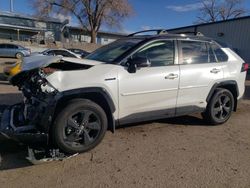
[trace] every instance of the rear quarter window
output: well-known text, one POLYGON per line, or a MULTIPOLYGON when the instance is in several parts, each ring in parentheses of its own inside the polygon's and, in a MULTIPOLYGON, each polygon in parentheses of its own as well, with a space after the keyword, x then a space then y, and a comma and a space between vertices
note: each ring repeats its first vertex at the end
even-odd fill
POLYGON ((217 45, 216 44, 212 44, 212 48, 217 58, 217 61, 220 62, 224 62, 228 61, 228 57, 226 53, 217 45))

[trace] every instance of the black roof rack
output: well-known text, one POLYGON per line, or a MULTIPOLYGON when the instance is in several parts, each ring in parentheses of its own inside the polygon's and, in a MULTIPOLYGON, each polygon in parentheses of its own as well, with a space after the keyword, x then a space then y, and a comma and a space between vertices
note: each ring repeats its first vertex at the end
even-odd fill
POLYGON ((189 31, 185 32, 181 32, 176 34, 192 34, 196 36, 205 36, 200 32, 196 32, 189 31))
POLYGON ((138 34, 144 33, 155 32, 156 32, 156 35, 165 34, 169 33, 165 30, 163 29, 153 29, 151 30, 146 30, 137 32, 127 35, 127 37, 134 36, 138 34))

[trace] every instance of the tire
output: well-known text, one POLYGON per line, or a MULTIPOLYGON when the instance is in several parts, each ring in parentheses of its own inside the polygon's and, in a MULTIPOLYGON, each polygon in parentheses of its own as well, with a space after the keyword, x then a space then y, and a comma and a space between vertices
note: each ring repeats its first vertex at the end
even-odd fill
POLYGON ((215 91, 207 106, 206 110, 202 115, 205 120, 212 125, 216 125, 225 123, 231 116, 232 112, 234 108, 234 97, 230 91, 226 89, 220 88, 219 88, 215 90, 215 91))
POLYGON ((23 58, 23 54, 19 52, 17 53, 15 54, 17 55, 15 55, 17 59, 22 59, 23 58))
POLYGON ((52 133, 53 139, 57 147, 64 152, 69 154, 80 153, 90 150, 99 144, 103 138, 106 132, 108 125, 107 117, 103 109, 98 105, 92 101, 83 99, 74 100, 69 103, 57 116, 53 126, 52 133))

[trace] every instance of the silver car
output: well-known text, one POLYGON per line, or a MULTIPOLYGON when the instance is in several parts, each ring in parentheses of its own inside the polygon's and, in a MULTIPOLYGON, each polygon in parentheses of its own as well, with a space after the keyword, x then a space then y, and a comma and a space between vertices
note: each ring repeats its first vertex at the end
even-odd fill
POLYGON ((2 44, 4 43, 0 44, 0 57, 15 57, 19 59, 21 59, 23 57, 30 56, 31 52, 30 49, 28 49, 20 45, 12 44, 2 44))

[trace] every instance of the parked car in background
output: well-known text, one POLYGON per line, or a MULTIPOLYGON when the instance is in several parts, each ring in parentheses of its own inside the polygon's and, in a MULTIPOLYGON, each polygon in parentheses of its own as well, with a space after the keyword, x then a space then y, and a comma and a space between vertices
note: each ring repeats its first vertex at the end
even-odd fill
POLYGON ((39 55, 54 56, 72 57, 75 58, 81 58, 81 55, 77 54, 66 49, 48 49, 46 50, 42 51, 44 52, 36 52, 31 54, 32 56, 39 55))
POLYGON ((73 48, 69 48, 71 49, 67 49, 70 51, 81 56, 81 58, 83 58, 90 54, 90 52, 85 51, 85 50, 73 48))
POLYGON ((14 57, 20 59, 23 57, 30 56, 31 52, 31 50, 20 45, 12 44, 7 44, 4 43, 0 44, 0 57, 14 57))
MULTIPOLYGON (((75 53, 65 49, 48 49, 42 52, 38 52, 32 53, 30 57, 28 58, 32 60, 35 56, 56 56, 69 57, 74 58, 81 59, 81 55, 75 53)), ((21 62, 17 62, 16 64, 8 66, 4 68, 4 73, 7 77, 11 77, 15 75, 21 71, 21 62)), ((30 62, 29 59, 28 62, 30 62)))

